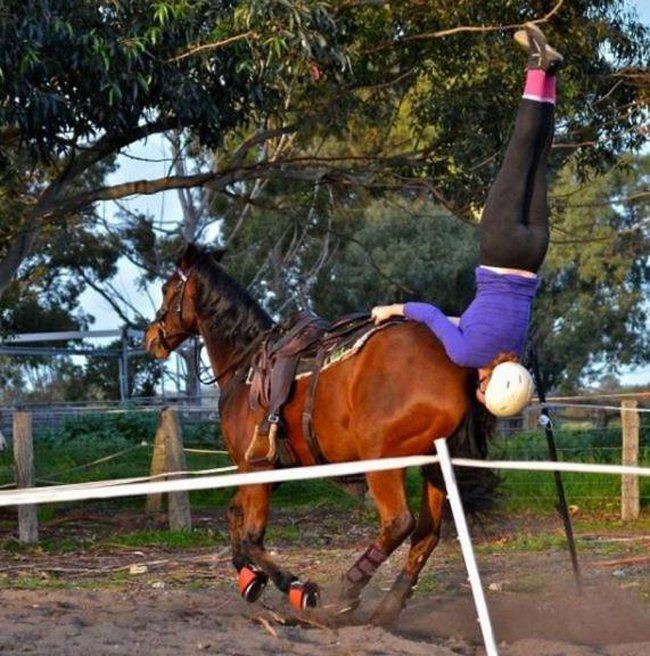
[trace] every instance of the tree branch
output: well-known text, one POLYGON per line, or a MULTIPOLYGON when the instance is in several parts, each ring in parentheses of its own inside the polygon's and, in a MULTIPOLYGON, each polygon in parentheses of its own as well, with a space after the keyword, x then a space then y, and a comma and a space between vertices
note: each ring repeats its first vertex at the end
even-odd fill
POLYGON ((61 185, 69 180, 77 177, 93 165, 104 159, 109 155, 118 151, 127 146, 151 135, 166 131, 178 126, 178 120, 174 117, 168 117, 126 129, 117 133, 106 133, 90 146, 83 148, 80 155, 72 159, 70 168, 65 177, 57 180, 56 184, 61 185))
MULTIPOLYGON (((178 188, 177 192, 183 215, 181 230, 182 235, 185 242, 190 243, 194 241, 196 237, 200 216, 194 204, 191 192, 186 189, 178 188)), ((187 172, 184 159, 181 155, 182 148, 179 133, 175 131, 169 134, 168 138, 171 144, 174 157, 173 168, 179 177, 187 176, 187 172)))
POLYGON ((406 294, 413 295, 415 292, 387 274, 382 269, 373 257, 369 249, 365 243, 350 235, 333 230, 328 231, 333 235, 356 245, 362 250, 368 261, 381 278, 394 285, 406 294))
POLYGON ((175 57, 166 60, 165 63, 177 62, 186 58, 205 51, 218 49, 242 39, 255 36, 255 32, 252 30, 247 31, 247 32, 232 36, 217 42, 209 43, 194 47, 175 57))
MULTIPOLYGON (((460 26, 448 29, 435 31, 425 32, 404 37, 396 40, 384 42, 364 52, 363 54, 373 54, 391 47, 403 45, 409 42, 413 41, 445 37, 463 33, 485 33, 508 30, 521 29, 523 24, 506 24, 508 25, 488 26, 460 26)), ((559 11, 565 0, 558 0, 555 6, 546 14, 542 17, 529 22, 537 24, 548 22, 559 11)))
POLYGON ((201 186, 209 183, 217 189, 222 189, 237 182, 254 179, 265 179, 280 175, 287 179, 307 181, 322 179, 355 181, 362 184, 373 176, 374 172, 368 169, 367 164, 383 165, 416 162, 417 152, 382 158, 365 155, 315 158, 311 157, 299 157, 225 169, 221 172, 209 172, 183 176, 171 176, 150 180, 140 180, 92 190, 64 199, 53 205, 49 214, 77 211, 95 202, 116 199, 134 195, 150 195, 166 190, 201 186), (366 168, 340 168, 345 163, 365 164, 366 168))
POLYGON ((20 265, 30 252, 39 234, 40 224, 32 219, 27 224, 14 239, 9 247, 7 252, 0 262, 0 297, 8 286, 12 278, 20 266, 20 265))
POLYGON ((112 294, 107 293, 105 290, 98 285, 87 275, 83 269, 79 268, 77 272, 87 285, 93 289, 97 293, 106 301, 107 301, 112 308, 125 323, 128 327, 135 328, 140 327, 132 321, 115 300, 112 294))
MULTIPOLYGON (((256 200, 268 185, 269 179, 264 180, 256 179, 253 188, 245 199, 245 204, 233 229, 226 239, 226 245, 232 243, 242 227, 245 219, 256 200)), ((290 134, 286 133, 281 136, 277 147, 271 158, 271 162, 276 162, 284 152, 290 149, 296 136, 295 132, 290 134)), ((260 158, 261 162, 268 160, 268 141, 265 141, 260 158)))
POLYGON ((389 4, 389 0, 347 0, 340 5, 333 8, 334 12, 337 13, 352 9, 359 7, 365 7, 370 6, 379 7, 383 7, 389 4))
POLYGON ((235 152, 230 162, 230 167, 238 166, 243 160, 248 151, 253 147, 278 136, 282 136, 295 132, 297 128, 296 124, 295 124, 271 130, 259 131, 253 136, 243 142, 235 152))

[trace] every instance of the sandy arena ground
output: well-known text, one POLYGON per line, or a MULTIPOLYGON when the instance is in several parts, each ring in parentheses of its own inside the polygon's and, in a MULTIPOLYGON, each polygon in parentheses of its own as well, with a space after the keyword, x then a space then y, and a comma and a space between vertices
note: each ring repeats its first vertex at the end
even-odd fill
MULTIPOLYGON (((366 620, 402 565, 405 549, 393 556, 367 591, 353 625, 334 629, 320 625, 322 618, 298 618, 282 595, 270 586, 259 603, 250 606, 239 598, 226 546, 173 550, 160 547, 141 548, 107 543, 80 551, 0 551, 0 653, 79 656, 114 654, 154 655, 205 654, 240 655, 285 654, 475 656, 484 653, 469 589, 456 540, 448 534, 434 554, 409 605, 396 626, 386 629, 367 625, 366 620)), ((650 644, 650 536, 633 529, 580 534, 585 594, 577 596, 566 553, 556 542, 545 549, 509 550, 511 539, 560 530, 557 520, 533 518, 490 525, 487 537, 476 536, 479 565, 488 593, 488 602, 502 656, 649 656, 650 644)), ((350 524, 347 517, 324 514, 306 519, 294 539, 276 539, 270 546, 288 566, 322 584, 335 580, 349 566, 374 532, 369 525, 350 524)), ((73 526, 56 529, 68 535, 73 526)), ((214 518, 202 517, 197 522, 214 522, 214 518)))

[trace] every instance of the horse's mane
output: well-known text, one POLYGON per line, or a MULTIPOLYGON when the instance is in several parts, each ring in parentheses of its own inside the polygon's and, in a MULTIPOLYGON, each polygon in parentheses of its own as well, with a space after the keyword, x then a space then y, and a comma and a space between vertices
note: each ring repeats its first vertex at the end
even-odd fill
POLYGON ((225 339, 231 342, 235 349, 247 346, 250 342, 262 332, 268 330, 273 324, 272 319, 244 288, 226 273, 220 266, 210 251, 201 251, 194 266, 199 282, 197 291, 196 310, 207 329, 221 340, 225 339))

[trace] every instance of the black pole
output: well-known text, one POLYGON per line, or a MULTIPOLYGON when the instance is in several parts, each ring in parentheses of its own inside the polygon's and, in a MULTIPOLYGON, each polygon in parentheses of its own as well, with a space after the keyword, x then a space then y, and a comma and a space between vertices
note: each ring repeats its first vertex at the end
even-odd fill
MULTIPOLYGON (((568 509, 562 478, 560 471, 555 471, 554 476, 558 500, 557 509, 563 521, 566 536, 578 592, 582 594, 582 584, 581 577, 572 525, 568 509)), ((531 356, 531 362, 539 399, 542 406, 541 413, 544 418, 541 422, 544 426, 550 457, 553 462, 558 462, 558 457, 552 422, 546 404, 546 397, 536 351, 532 351, 531 356)))

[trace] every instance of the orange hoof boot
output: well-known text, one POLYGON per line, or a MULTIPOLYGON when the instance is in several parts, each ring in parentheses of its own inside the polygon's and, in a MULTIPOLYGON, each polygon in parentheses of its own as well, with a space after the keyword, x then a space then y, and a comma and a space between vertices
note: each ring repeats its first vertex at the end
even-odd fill
POLYGON ((303 583, 297 580, 291 584, 289 592, 289 600, 291 604, 296 610, 301 611, 310 608, 315 608, 319 605, 320 599, 320 594, 317 585, 311 582, 303 583))
POLYGON ((266 586, 268 581, 268 577, 264 572, 251 563, 249 566, 245 566, 240 569, 238 578, 240 593, 245 600, 252 603, 258 600, 266 586))

